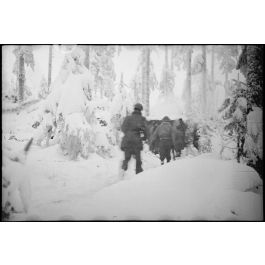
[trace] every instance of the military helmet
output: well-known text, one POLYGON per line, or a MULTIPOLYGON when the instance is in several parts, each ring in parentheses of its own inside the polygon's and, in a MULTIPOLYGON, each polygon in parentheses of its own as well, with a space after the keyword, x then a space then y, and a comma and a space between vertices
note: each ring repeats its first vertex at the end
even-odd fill
POLYGON ((136 110, 142 111, 143 109, 143 108, 142 104, 138 103, 137 102, 134 106, 134 109, 138 109, 136 110))
POLYGON ((164 116, 166 117, 163 117, 162 121, 170 121, 169 117, 168 116, 164 116))

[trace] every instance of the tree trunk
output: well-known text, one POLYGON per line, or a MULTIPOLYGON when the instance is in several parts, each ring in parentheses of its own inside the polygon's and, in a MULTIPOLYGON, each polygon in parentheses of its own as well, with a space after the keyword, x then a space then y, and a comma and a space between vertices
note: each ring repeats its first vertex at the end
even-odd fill
POLYGON ((48 71, 48 93, 50 88, 51 83, 52 71, 52 57, 53 47, 51 44, 49 47, 49 56, 48 71))
POLYGON ((142 76, 142 102, 144 106, 145 115, 148 116, 149 114, 149 95, 150 93, 149 88, 150 70, 150 48, 148 47, 144 47, 142 56, 143 56, 142 76))
MULTIPOLYGON (((145 85, 146 81, 145 83, 145 72, 146 56, 146 47, 143 47, 142 50, 142 81, 141 79, 142 91, 141 96, 142 96, 141 100, 142 104, 145 104, 145 91, 146 93, 145 85)), ((145 106, 144 107, 145 109, 145 106)))
POLYGON ((147 47, 146 56, 146 86, 145 84, 146 90, 146 96, 145 100, 146 112, 146 116, 149 116, 149 104, 150 90, 149 86, 150 76, 150 49, 151 48, 147 47))
POLYGON ((202 114, 204 118, 206 115, 207 97, 206 99, 207 79, 207 74, 206 69, 207 69, 206 52, 206 45, 202 46, 202 56, 203 60, 202 77, 202 114))
POLYGON ((211 116, 215 115, 214 114, 214 105, 215 99, 214 101, 215 95, 215 88, 216 90, 215 83, 215 76, 214 74, 215 70, 214 65, 215 67, 215 47, 213 44, 212 48, 211 59, 211 87, 210 96, 211 96, 208 101, 209 103, 209 111, 211 116))
POLYGON ((123 77, 123 73, 121 73, 120 82, 120 86, 119 87, 120 91, 118 92, 122 93, 123 92, 124 84, 123 77))
POLYGON ((100 98, 102 99, 104 97, 104 93, 103 80, 101 79, 99 80, 100 92, 100 98))
POLYGON ((165 45, 165 91, 164 91, 166 96, 170 95, 169 94, 169 90, 168 77, 168 47, 169 46, 165 45))
POLYGON ((212 48, 211 59, 211 77, 212 89, 215 90, 215 85, 214 72, 215 56, 215 47, 213 44, 212 48))
POLYGON ((25 70, 24 59, 24 55, 22 54, 20 54, 19 59, 19 69, 18 76, 19 92, 19 101, 23 101, 24 99, 24 90, 25 74, 25 70))
POLYGON ((136 77, 134 81, 133 80, 133 84, 134 96, 135 102, 139 102, 139 96, 138 85, 136 77))
POLYGON ((264 58, 264 46, 262 45, 247 45, 246 55, 247 57, 247 65, 246 78, 248 90, 248 100, 251 104, 255 104, 259 107, 263 108, 263 81, 264 75, 263 71, 264 61, 263 56, 264 58))
POLYGON ((174 47, 172 47, 171 50, 171 67, 170 65, 171 69, 172 73, 174 70, 174 47))
POLYGON ((237 162, 240 163, 240 137, 238 134, 237 139, 237 162))
POLYGON ((191 114, 192 109, 191 106, 192 99, 191 92, 191 64, 192 54, 192 50, 193 49, 189 48, 187 54, 187 116, 190 116, 191 114))
POLYGON ((229 96, 229 90, 228 77, 228 73, 226 70, 225 75, 225 82, 224 86, 225 90, 225 98, 228 98, 229 96))
POLYGON ((86 56, 85 59, 84 64, 87 68, 88 70, 90 66, 90 46, 87 45, 85 48, 85 52, 86 56))

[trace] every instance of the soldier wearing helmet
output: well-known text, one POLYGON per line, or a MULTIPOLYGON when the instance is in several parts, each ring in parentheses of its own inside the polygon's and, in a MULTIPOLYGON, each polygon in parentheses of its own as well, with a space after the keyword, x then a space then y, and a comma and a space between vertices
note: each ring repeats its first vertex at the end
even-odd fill
POLYGON ((141 152, 143 149, 143 145, 142 141, 146 139, 146 119, 142 115, 141 111, 143 110, 143 106, 139 103, 134 105, 134 110, 131 115, 127 116, 122 124, 121 129, 124 134, 121 144, 121 150, 124 151, 125 156, 124 160, 122 164, 122 168, 125 172, 128 168, 128 163, 132 155, 136 158, 136 174, 137 174, 143 171, 142 166, 141 156, 141 152))
POLYGON ((161 163, 163 166, 165 158, 168 161, 166 162, 170 162, 171 158, 170 152, 172 148, 172 128, 169 117, 165 116, 162 120, 161 124, 157 127, 154 133, 151 138, 151 144, 157 139, 159 139, 159 151, 161 163))

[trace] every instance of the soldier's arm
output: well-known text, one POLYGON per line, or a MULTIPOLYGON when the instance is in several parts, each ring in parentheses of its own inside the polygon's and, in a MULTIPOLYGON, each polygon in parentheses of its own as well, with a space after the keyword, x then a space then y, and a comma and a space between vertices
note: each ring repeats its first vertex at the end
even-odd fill
POLYGON ((144 138, 147 139, 147 130, 148 126, 147 121, 144 117, 143 121, 144 125, 143 128, 144 138))
POLYGON ((153 134, 151 135, 150 140, 150 141, 152 145, 158 137, 158 135, 159 125, 155 130, 153 134))
POLYGON ((128 129, 128 125, 129 121, 128 117, 126 117, 121 126, 121 129, 123 133, 126 133, 128 129))

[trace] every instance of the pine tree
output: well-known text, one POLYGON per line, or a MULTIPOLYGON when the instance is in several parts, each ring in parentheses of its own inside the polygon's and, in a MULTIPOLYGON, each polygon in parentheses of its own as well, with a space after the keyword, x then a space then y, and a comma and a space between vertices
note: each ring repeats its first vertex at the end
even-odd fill
POLYGON ((264 53, 264 45, 246 45, 243 49, 238 61, 237 69, 240 69, 245 76, 247 80, 247 87, 245 96, 247 100, 248 111, 246 124, 247 128, 246 136, 244 146, 244 156, 246 157, 248 165, 252 166, 260 175, 263 179, 263 140, 262 142, 263 134, 262 124, 263 104, 263 67, 264 63, 263 59, 264 53))
POLYGON ((211 50, 211 79, 209 89, 208 106, 208 112, 210 113, 211 117, 213 117, 215 116, 214 109, 214 97, 216 89, 215 78, 215 45, 212 45, 211 50))
POLYGON ((248 95, 247 95, 249 103, 252 105, 254 104, 259 107, 263 108, 263 62, 264 50, 264 46, 260 45, 247 45, 247 49, 246 53, 247 57, 246 59, 247 63, 247 73, 246 77, 247 79, 248 95))
POLYGON ((138 66, 135 75, 133 79, 132 87, 134 91, 134 97, 136 101, 143 104, 144 111, 147 116, 149 115, 150 107, 149 100, 151 91, 155 89, 157 86, 157 80, 155 75, 154 68, 153 64, 151 60, 151 51, 155 48, 148 46, 143 46, 141 47, 140 48, 140 53, 138 66))
POLYGON ((22 53, 19 56, 19 72, 18 76, 19 90, 19 97, 18 95, 19 101, 23 101, 24 97, 24 90, 25 74, 24 57, 22 53))
POLYGON ((88 70, 90 67, 90 51, 91 53, 90 48, 90 46, 88 45, 84 45, 80 47, 82 47, 82 48, 85 52, 86 57, 85 58, 84 64, 88 70))
POLYGON ((49 55, 48 70, 48 89, 50 89, 51 82, 52 70, 52 63, 53 51, 53 47, 51 44, 49 47, 49 55))
POLYGON ((202 46, 202 57, 203 61, 202 70, 202 113, 204 117, 206 116, 207 102, 206 94, 207 88, 207 68, 206 51, 206 45, 202 46))
POLYGON ((18 85, 18 95, 19 101, 23 101, 24 100, 25 82, 25 65, 31 67, 34 72, 34 58, 33 53, 32 46, 22 46, 22 45, 16 47, 13 52, 16 58, 16 60, 13 69, 13 73, 17 75, 18 85))
POLYGON ((91 46, 90 53, 90 61, 89 65, 90 69, 94 76, 95 81, 95 85, 94 89, 96 94, 99 93, 101 98, 105 96, 109 98, 113 98, 113 90, 115 78, 116 78, 114 68, 113 58, 115 53, 115 47, 113 46, 91 46))
POLYGON ((162 79, 160 83, 160 89, 163 94, 167 97, 171 97, 173 93, 173 89, 175 84, 175 80, 174 67, 174 61, 171 57, 171 67, 169 67, 168 51, 168 47, 166 44, 165 49, 165 63, 162 71, 162 79))
POLYGON ((191 92, 191 81, 192 83, 191 76, 191 67, 192 53, 192 49, 188 49, 187 54, 187 91, 188 99, 187 104, 188 108, 187 109, 187 113, 190 114, 192 110, 191 105, 191 101, 192 97, 191 92))
POLYGON ((215 50, 216 50, 218 60, 220 61, 220 68, 225 76, 225 81, 224 85, 225 89, 225 96, 228 97, 229 97, 230 91, 229 92, 230 87, 228 79, 229 78, 229 74, 236 68, 236 65, 238 53, 238 49, 237 45, 218 45, 215 50))
POLYGON ((186 85, 184 93, 186 96, 186 114, 189 118, 192 114, 192 93, 191 89, 192 81, 192 60, 193 46, 175 46, 173 50, 174 58, 174 64, 179 70, 183 69, 186 70, 186 85))
POLYGON ((142 57, 143 61, 142 68, 142 96, 144 107, 145 115, 148 116, 149 114, 149 105, 150 89, 149 85, 150 77, 150 48, 147 46, 142 48, 142 57))
MULTIPOLYGON (((257 45, 247 45, 242 51, 238 62, 237 69, 240 69, 247 78, 247 82, 246 86, 243 82, 236 82, 233 88, 231 97, 226 99, 220 111, 227 110, 224 114, 224 118, 227 122, 225 126, 225 130, 232 136, 236 137, 237 147, 237 161, 240 162, 241 158, 246 158, 247 153, 244 147, 247 134, 250 125, 247 122, 248 116, 251 111, 255 107, 263 108, 262 96, 263 78, 263 59, 264 47, 257 45)), ((255 165, 251 164, 254 161, 249 161, 251 165, 255 167, 255 165)))

